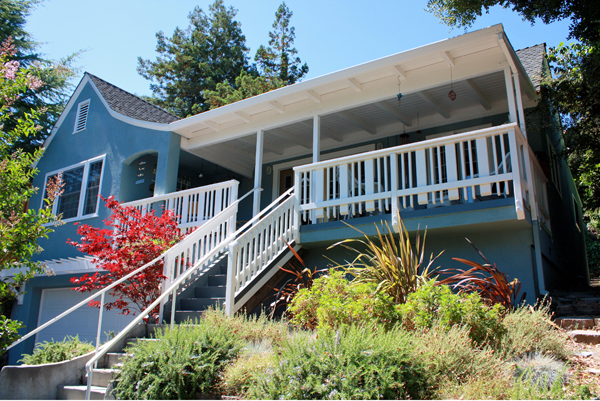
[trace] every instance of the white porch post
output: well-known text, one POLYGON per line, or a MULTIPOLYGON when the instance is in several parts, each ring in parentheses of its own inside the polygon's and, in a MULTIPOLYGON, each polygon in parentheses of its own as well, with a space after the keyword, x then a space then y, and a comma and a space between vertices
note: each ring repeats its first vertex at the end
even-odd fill
POLYGON ((519 118, 519 125, 523 134, 527 139, 526 125, 522 97, 520 82, 520 77, 518 73, 515 73, 513 76, 515 87, 515 93, 517 105, 517 109, 519 118))
POLYGON ((515 93, 512 78, 512 73, 510 67, 506 66, 504 69, 505 81, 506 85, 507 95, 509 110, 509 119, 511 123, 518 121, 516 105, 515 100, 515 93))
MULTIPOLYGON (((261 187, 262 179, 262 173, 263 151, 264 134, 263 130, 258 130, 256 136, 256 145, 255 168, 255 173, 254 188, 261 187)), ((253 216, 256 216, 260 211, 261 191, 255 191, 253 197, 253 216)))
MULTIPOLYGON (((323 185, 323 170, 312 170, 314 175, 311 179, 311 186, 310 197, 312 202, 322 201, 323 199, 322 189, 323 185)), ((320 116, 316 114, 313 118, 313 163, 316 163, 320 161, 320 116)), ((311 214, 312 225, 316 223, 318 218, 323 218, 323 211, 313 210, 311 214)))

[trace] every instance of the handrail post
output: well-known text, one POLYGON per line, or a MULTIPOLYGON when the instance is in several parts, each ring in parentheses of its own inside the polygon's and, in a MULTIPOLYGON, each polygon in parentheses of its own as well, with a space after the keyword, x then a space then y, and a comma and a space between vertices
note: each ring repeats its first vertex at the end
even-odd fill
POLYGON ((235 298, 234 275, 237 271, 234 274, 235 249, 238 243, 234 240, 235 241, 230 242, 228 248, 228 261, 226 283, 226 288, 225 311, 227 316, 232 316, 234 312, 233 310, 234 306, 235 298))
POLYGON ((173 329, 175 320, 176 306, 176 293, 178 286, 174 286, 173 290, 172 291, 172 296, 171 315, 170 328, 173 329))
MULTIPOLYGON (((164 294, 167 290, 172 280, 171 266, 170 259, 170 252, 167 252, 163 259, 163 274, 165 277, 162 284, 162 289, 161 294, 164 294)), ((162 323, 164 316, 164 311, 165 299, 163 299, 160 304, 159 311, 159 318, 157 323, 160 324, 162 323)))
POLYGON ((508 131, 510 153, 515 157, 511 156, 511 160, 513 176, 513 188, 515 200, 515 207, 518 219, 521 220, 525 219, 524 201, 523 197, 521 179, 522 181, 521 161, 519 144, 516 137, 516 130, 513 128, 508 131))
POLYGON ((390 162, 391 184, 391 214, 392 228, 395 232, 399 232, 400 230, 398 218, 399 213, 398 210, 398 172, 397 161, 398 157, 397 153, 392 153, 390 156, 390 162))
POLYGON ((97 332, 96 345, 96 352, 97 354, 100 343, 101 330, 103 317, 103 313, 105 301, 105 296, 106 292, 103 292, 101 296, 100 305, 99 315, 97 332))
POLYGON ((294 191, 293 195, 295 199, 295 203, 296 209, 294 214, 293 229, 293 234, 296 244, 300 242, 299 233, 301 222, 301 212, 302 214, 301 207, 301 181, 300 176, 301 176, 300 172, 294 170, 294 191))

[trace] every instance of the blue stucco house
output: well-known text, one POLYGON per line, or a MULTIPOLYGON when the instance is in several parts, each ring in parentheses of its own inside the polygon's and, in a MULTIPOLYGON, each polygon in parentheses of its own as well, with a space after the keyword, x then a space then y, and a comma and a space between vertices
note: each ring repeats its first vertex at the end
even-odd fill
MULTIPOLYGON (((163 206, 176 211, 182 229, 201 227, 165 257, 165 293, 177 295, 176 302, 164 300, 163 317, 181 321, 215 302, 224 302, 228 313, 234 313, 256 296, 291 254, 282 239, 304 250, 306 265, 326 267, 329 258, 342 261, 349 257, 340 249, 326 250, 334 242, 360 235, 345 223, 374 234, 374 222, 388 221, 397 231, 399 214, 410 233, 428 227, 427 248, 436 253, 446 250, 438 262, 443 267, 461 267, 452 257, 477 260, 478 256, 463 238, 468 237, 502 271, 521 280, 529 302, 555 288, 566 288, 588 278, 580 200, 567 165, 557 155, 561 153, 560 127, 555 116, 537 105, 544 102, 539 86, 548 69, 544 44, 514 51, 500 24, 315 78, 184 119, 175 116, 91 74, 85 74, 46 143, 34 185, 40 189, 29 207, 42 207, 46 180, 61 172, 66 188, 54 206, 65 222, 47 240, 39 241, 43 251, 37 257, 56 273, 31 279, 13 310, 13 318, 25 322, 27 333, 86 297, 70 290, 70 278, 96 269, 90 259, 65 242, 77 237, 75 221, 100 226, 108 213, 98 196, 113 195, 120 201, 144 211, 163 206), (189 269, 196 269, 176 290, 171 287, 189 269)), ((11 363, 33 348, 34 342, 76 333, 89 340, 96 337, 98 310, 84 307, 11 350, 11 363)), ((106 313, 102 331, 121 330, 132 317, 106 313)))

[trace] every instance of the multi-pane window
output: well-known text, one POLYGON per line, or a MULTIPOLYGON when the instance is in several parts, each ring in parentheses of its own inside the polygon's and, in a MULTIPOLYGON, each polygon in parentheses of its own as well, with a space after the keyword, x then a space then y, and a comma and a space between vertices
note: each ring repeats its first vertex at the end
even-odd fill
MULTIPOLYGON (((47 174, 46 179, 44 193, 45 200, 48 196, 47 189, 49 180, 54 179, 60 174, 62 179, 62 193, 52 206, 54 214, 62 214, 62 220, 73 219, 93 215, 97 212, 99 193, 103 168, 104 157, 94 159, 47 174)), ((44 200, 42 206, 45 206, 46 201, 44 200)))

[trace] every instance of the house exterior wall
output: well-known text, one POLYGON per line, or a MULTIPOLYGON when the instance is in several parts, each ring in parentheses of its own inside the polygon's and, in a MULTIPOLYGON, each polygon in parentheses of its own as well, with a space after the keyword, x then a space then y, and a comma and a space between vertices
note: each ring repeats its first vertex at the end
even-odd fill
MULTIPOLYGON (((151 152, 158 152, 155 195, 175 191, 180 148, 180 138, 177 134, 138 127, 116 119, 111 116, 89 82, 81 91, 73 107, 69 111, 37 166, 39 172, 34 179, 33 185, 39 189, 30 202, 30 207, 39 207, 42 201, 44 184, 46 173, 58 170, 105 154, 100 194, 105 197, 113 195, 120 199, 121 179, 125 160, 151 152), (87 99, 91 99, 86 129, 73 135, 73 130, 78 103, 87 99)), ((39 240, 39 245, 45 250, 35 256, 35 260, 45 260, 59 258, 82 256, 73 246, 66 244, 67 239, 77 239, 76 226, 71 221, 55 229, 48 239, 39 240)), ((103 226, 103 221, 110 215, 100 199, 97 217, 82 219, 80 223, 103 226)))

